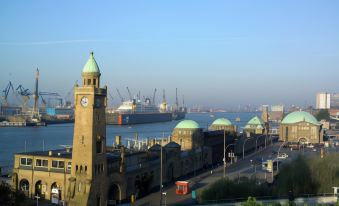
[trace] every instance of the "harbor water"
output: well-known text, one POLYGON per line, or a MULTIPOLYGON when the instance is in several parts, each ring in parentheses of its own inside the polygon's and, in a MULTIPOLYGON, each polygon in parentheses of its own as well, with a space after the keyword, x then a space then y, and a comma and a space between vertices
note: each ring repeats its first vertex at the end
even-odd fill
MULTIPOLYGON (((60 149, 64 146, 68 145, 72 146, 73 132, 73 124, 58 124, 56 125, 49 125, 46 127, 8 127, 0 128, 0 166, 5 174, 7 172, 12 168, 14 156, 15 153, 19 153, 27 151, 36 151, 43 150, 60 149)), ((107 145, 112 145, 116 135, 121 135, 123 143, 126 143, 126 138, 135 138, 137 135, 139 139, 148 138, 160 138, 164 136, 166 137, 170 135, 173 129, 179 121, 174 121, 170 122, 167 122, 126 126, 112 125, 107 125, 107 145)), ((234 124, 238 126, 238 131, 241 131, 242 129, 249 120, 256 115, 261 115, 258 113, 188 113, 185 118, 198 122, 201 128, 205 130, 210 126, 215 119, 220 118, 227 118, 234 124), (240 118, 240 121, 236 122, 236 118, 240 118)))

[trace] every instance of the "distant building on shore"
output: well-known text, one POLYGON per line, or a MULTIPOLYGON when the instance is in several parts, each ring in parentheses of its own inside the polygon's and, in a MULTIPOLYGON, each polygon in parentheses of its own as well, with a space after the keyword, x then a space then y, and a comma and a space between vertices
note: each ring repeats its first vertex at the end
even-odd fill
POLYGON ((331 105, 331 94, 330 94, 326 92, 319 92, 318 94, 317 92, 316 99, 316 109, 330 109, 331 105))
POLYGON ((284 115, 284 105, 280 104, 281 105, 272 105, 271 107, 271 111, 269 113, 269 117, 270 121, 279 122, 283 119, 284 115))

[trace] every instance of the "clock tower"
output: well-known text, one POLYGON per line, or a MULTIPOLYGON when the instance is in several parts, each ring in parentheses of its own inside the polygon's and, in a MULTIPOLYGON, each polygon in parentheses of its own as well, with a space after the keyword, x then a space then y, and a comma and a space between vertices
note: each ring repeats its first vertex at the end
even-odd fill
POLYGON ((102 206, 107 204, 107 190, 106 186, 107 178, 106 147, 106 126, 105 111, 107 100, 107 87, 100 88, 100 78, 101 74, 92 52, 82 72, 82 86, 76 85, 74 91, 75 118, 72 155, 72 163, 71 176, 69 179, 69 187, 67 192, 68 196, 68 205, 73 206, 83 206, 87 205, 96 206, 102 206))

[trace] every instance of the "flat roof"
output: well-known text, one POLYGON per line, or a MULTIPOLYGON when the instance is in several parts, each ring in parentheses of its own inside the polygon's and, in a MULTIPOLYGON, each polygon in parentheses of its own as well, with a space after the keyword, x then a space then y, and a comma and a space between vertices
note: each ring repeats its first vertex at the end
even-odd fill
POLYGON ((72 153, 70 149, 70 152, 68 152, 64 149, 57 149, 59 150, 55 150, 39 151, 33 151, 20 153, 16 153, 16 155, 27 155, 34 156, 49 157, 53 157, 64 158, 71 159, 72 157, 72 153), (52 151, 52 154, 50 156, 49 153, 51 151, 52 151))

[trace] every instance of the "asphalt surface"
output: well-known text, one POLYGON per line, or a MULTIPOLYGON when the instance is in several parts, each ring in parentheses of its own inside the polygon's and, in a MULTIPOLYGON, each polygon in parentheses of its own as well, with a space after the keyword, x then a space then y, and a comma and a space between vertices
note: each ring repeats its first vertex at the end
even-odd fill
MULTIPOLYGON (((277 157, 277 153, 280 147, 281 143, 279 142, 265 148, 263 148, 251 154, 233 164, 227 163, 226 173, 226 177, 230 179, 234 179, 242 177, 251 177, 255 176, 257 178, 270 182, 272 181, 272 175, 277 175, 277 170, 273 174, 263 170, 262 165, 262 160, 273 159, 277 157)), ((190 181, 192 184, 192 190, 195 190, 197 195, 202 190, 206 188, 210 184, 218 180, 224 176, 223 170, 223 166, 220 166, 214 169, 206 171, 196 176, 189 179, 185 179, 185 181, 190 181)), ((163 193, 167 194, 163 196, 162 205, 190 205, 195 203, 191 196, 191 193, 186 195, 176 195, 175 192, 176 187, 174 183, 163 189, 163 193)), ((291 150, 288 148, 284 148, 282 146, 279 152, 280 154, 285 153, 289 156, 285 159, 281 159, 277 169, 281 168, 282 164, 285 164, 293 160, 298 157, 298 155, 312 156, 313 155, 320 155, 320 149, 317 149, 317 151, 313 151, 313 148, 306 148, 299 150, 291 150)), ((136 201, 134 205, 146 206, 160 205, 160 191, 151 194, 136 201)))

